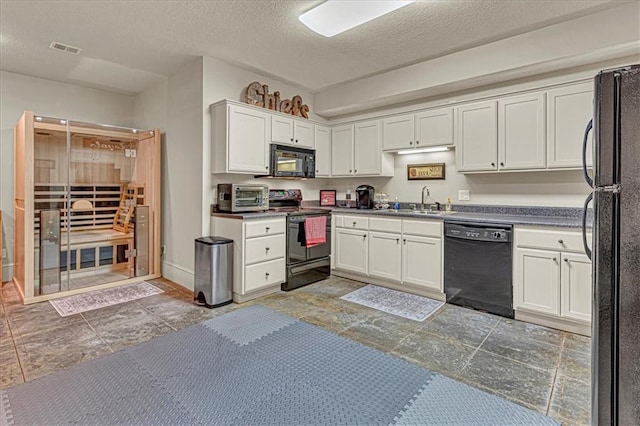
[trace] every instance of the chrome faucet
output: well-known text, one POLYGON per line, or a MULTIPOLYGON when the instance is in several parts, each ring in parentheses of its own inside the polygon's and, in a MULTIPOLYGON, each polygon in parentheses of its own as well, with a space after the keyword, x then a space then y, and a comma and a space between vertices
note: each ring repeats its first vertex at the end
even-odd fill
POLYGON ((421 201, 421 211, 424 211, 425 209, 425 191, 426 189, 426 194, 428 198, 430 195, 429 187, 425 186, 422 188, 421 201))

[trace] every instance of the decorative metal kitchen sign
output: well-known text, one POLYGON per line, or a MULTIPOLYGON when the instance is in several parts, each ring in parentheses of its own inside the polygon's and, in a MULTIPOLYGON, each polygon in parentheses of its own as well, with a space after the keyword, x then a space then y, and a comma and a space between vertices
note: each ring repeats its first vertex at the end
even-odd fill
POLYGON ((291 99, 287 99, 281 100, 279 90, 270 95, 268 85, 263 85, 258 82, 253 82, 247 86, 245 98, 246 103, 260 107, 289 114, 296 116, 300 116, 308 119, 309 106, 302 103, 302 96, 296 95, 291 99))
POLYGON ((431 163, 429 164, 407 165, 407 180, 441 180, 445 179, 445 163, 431 163))

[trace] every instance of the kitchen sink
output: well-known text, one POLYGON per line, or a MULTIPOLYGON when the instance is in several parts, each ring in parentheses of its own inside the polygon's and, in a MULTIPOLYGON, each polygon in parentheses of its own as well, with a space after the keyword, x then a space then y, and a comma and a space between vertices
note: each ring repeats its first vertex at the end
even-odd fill
POLYGON ((396 212, 403 213, 409 213, 425 215, 436 215, 434 216, 441 215, 452 214, 456 212, 450 211, 448 212, 443 210, 437 211, 439 210, 424 210, 404 209, 400 209, 396 212))

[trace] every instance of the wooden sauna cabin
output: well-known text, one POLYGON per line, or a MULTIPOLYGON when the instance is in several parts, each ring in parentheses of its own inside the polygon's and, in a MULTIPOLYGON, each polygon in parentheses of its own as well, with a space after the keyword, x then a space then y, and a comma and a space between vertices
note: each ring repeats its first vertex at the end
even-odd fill
POLYGON ((15 223, 14 248, 14 280, 25 304, 148 279, 160 277, 160 169, 161 142, 159 130, 141 130, 77 122, 62 119, 38 116, 26 111, 15 126, 14 201, 15 223))

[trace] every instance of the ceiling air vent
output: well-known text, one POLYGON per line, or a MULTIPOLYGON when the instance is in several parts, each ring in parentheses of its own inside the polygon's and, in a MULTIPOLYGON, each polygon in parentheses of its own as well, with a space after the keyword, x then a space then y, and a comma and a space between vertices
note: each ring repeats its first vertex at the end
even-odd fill
POLYGON ((62 51, 76 55, 80 53, 83 49, 65 44, 63 43, 53 41, 50 45, 50 48, 57 50, 62 51))

